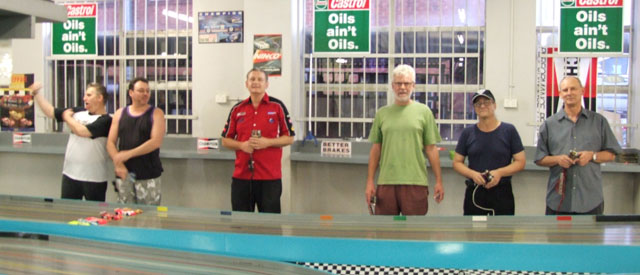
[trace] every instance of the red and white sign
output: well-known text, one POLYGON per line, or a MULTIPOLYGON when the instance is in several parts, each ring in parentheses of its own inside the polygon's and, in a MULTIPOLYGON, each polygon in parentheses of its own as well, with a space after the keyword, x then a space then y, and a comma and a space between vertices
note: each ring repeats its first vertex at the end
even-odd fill
POLYGON ((32 140, 31 138, 31 134, 27 134, 19 132, 14 132, 13 135, 13 144, 15 145, 19 145, 27 143, 30 144, 32 140))
POLYGON ((218 139, 208 138, 198 138, 197 141, 197 149, 200 150, 218 149, 219 147, 219 143, 218 139))
MULTIPOLYGON (((623 0, 576 0, 576 6, 579 7, 622 7, 623 5, 623 0)), ((568 1, 563 1, 566 2, 568 1)))
POLYGON ((281 59, 281 53, 274 52, 265 50, 257 50, 253 57, 254 63, 258 63, 272 61, 281 59))
POLYGON ((96 17, 97 5, 96 3, 92 3, 90 4, 64 4, 67 8, 67 16, 71 18, 72 17, 96 17))
MULTIPOLYGON (((584 98, 596 98, 597 76, 597 58, 579 58, 577 64, 570 65, 566 58, 558 57, 554 58, 550 57, 547 60, 547 96, 559 97, 559 82, 566 76, 572 75, 578 77, 583 84, 584 88, 584 98)), ((549 55, 558 50, 553 48, 547 48, 549 55)))
POLYGON ((329 0, 329 5, 328 10, 368 10, 369 8, 369 1, 367 0, 329 0))

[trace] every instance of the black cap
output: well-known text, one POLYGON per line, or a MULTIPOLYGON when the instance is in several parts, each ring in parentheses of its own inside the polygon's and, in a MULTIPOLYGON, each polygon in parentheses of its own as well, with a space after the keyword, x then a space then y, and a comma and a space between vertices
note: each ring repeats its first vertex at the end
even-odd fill
POLYGON ((476 92, 472 99, 472 101, 474 104, 479 97, 484 97, 491 100, 495 102, 495 99, 493 95, 490 90, 486 89, 482 89, 484 90, 478 90, 480 91, 476 92))

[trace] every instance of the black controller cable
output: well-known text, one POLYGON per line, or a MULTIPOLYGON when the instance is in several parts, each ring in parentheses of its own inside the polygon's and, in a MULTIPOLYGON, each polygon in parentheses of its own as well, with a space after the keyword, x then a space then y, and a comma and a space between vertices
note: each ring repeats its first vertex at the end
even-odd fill
MULTIPOLYGON (((486 208, 481 206, 476 203, 475 196, 476 192, 478 189, 480 185, 476 184, 472 194, 472 201, 474 205, 475 206, 480 209, 486 211, 490 211, 492 216, 495 216, 495 209, 491 208, 486 208)), ((484 170, 486 171, 482 174, 485 179, 485 184, 488 183, 493 180, 493 175, 490 174, 488 170, 484 170)))
POLYGON ((250 159, 248 163, 248 167, 251 173, 250 177, 249 188, 249 202, 251 205, 250 209, 254 207, 255 203, 252 199, 253 198, 252 189, 254 174, 254 164, 253 155, 254 154, 250 153, 250 159))

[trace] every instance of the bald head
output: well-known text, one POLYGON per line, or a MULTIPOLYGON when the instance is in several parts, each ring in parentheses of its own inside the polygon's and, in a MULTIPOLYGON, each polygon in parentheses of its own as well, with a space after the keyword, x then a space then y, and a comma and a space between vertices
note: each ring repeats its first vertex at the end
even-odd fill
POLYGON ((576 82, 577 85, 581 88, 583 88, 583 86, 579 78, 575 76, 566 76, 561 80, 560 85, 561 87, 562 85, 565 81, 569 81, 576 82))

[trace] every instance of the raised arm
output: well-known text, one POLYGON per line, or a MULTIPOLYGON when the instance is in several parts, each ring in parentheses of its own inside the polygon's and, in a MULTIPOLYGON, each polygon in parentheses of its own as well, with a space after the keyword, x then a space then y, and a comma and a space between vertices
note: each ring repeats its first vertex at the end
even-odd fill
POLYGON ((50 102, 45 98, 44 99, 44 95, 40 92, 42 87, 41 83, 37 82, 35 82, 28 88, 32 89, 32 94, 34 95, 34 99, 36 103, 39 107, 42 112, 48 117, 54 119, 55 119, 54 112, 54 108, 50 102))

